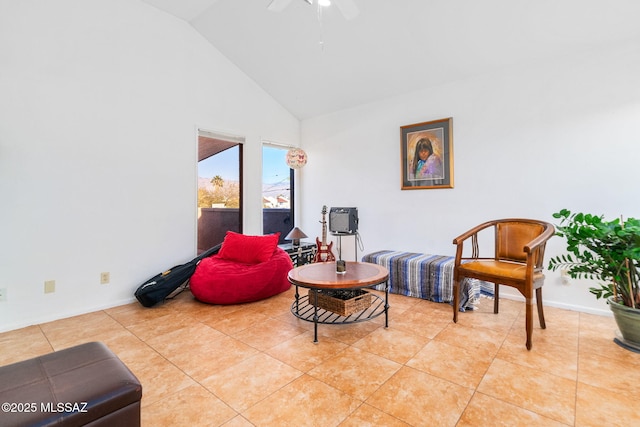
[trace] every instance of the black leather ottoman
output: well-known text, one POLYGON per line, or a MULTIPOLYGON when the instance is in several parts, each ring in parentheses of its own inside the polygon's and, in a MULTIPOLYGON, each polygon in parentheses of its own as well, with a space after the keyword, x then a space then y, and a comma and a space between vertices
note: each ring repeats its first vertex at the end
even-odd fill
POLYGON ((0 425, 4 427, 13 426, 79 426, 83 425, 98 426, 140 426, 140 402, 142 395, 142 388, 140 383, 130 370, 103 343, 91 342, 24 361, 0 367, 0 425))

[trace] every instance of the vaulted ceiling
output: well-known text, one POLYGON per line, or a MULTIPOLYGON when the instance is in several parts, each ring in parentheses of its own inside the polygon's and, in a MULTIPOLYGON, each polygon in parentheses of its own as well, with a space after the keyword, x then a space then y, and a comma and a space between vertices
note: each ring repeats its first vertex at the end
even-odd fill
POLYGON ((636 43, 640 49, 640 0, 353 0, 360 12, 354 19, 346 19, 335 6, 321 7, 303 0, 293 0, 279 13, 267 9, 272 0, 142 0, 189 23, 230 60, 296 117, 305 119, 385 98, 508 67, 547 62, 568 55, 596 52, 618 44, 636 43))

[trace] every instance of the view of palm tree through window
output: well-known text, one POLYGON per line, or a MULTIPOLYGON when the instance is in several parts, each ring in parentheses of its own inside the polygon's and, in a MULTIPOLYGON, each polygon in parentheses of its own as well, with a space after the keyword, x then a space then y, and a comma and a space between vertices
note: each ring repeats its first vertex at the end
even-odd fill
MULTIPOLYGON (((238 152, 239 147, 235 146, 199 162, 198 167, 198 207, 207 208, 238 208, 240 190, 237 164, 238 152)), ((290 170, 285 161, 286 149, 269 146, 263 146, 262 203, 263 208, 290 208, 290 170)))
POLYGON ((240 185, 238 167, 238 155, 239 147, 235 146, 203 160, 198 163, 198 207, 203 208, 238 208, 240 205, 240 185))
MULTIPOLYGON (((198 163, 198 250, 203 251, 223 241, 226 231, 242 232, 242 181, 239 177, 243 162, 241 158, 243 150, 242 144, 229 145, 225 148, 225 143, 211 146, 201 145, 202 151, 199 155, 202 159, 198 163), (213 154, 206 157, 208 147, 213 154), (216 148, 223 148, 218 152, 216 148)), ((286 163, 287 148, 277 146, 263 145, 262 180, 262 198, 263 234, 280 233, 280 243, 286 243, 286 237, 293 227, 293 205, 292 201, 293 173, 286 163)))

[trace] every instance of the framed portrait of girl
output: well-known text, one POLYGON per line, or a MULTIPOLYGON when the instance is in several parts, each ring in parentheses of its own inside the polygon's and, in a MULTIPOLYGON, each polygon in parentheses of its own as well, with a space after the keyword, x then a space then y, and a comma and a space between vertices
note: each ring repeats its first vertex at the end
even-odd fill
POLYGON ((401 128, 401 190, 420 189, 453 188, 453 155, 452 132, 452 118, 438 120, 403 126, 401 128))

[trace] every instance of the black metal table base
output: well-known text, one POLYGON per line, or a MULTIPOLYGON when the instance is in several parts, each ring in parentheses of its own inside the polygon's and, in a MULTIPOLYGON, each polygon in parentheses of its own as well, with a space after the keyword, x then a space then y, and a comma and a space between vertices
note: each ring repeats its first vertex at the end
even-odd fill
POLYGON ((314 343, 318 343, 318 337, 317 326, 319 323, 324 324, 347 324, 367 321, 377 317, 383 314, 385 315, 385 328, 388 328, 388 286, 385 286, 385 295, 384 300, 381 296, 371 293, 373 301, 369 307, 363 310, 347 316, 343 316, 310 303, 309 299, 309 295, 299 296, 297 285, 295 299, 291 307, 292 314, 300 319, 314 323, 314 343))

